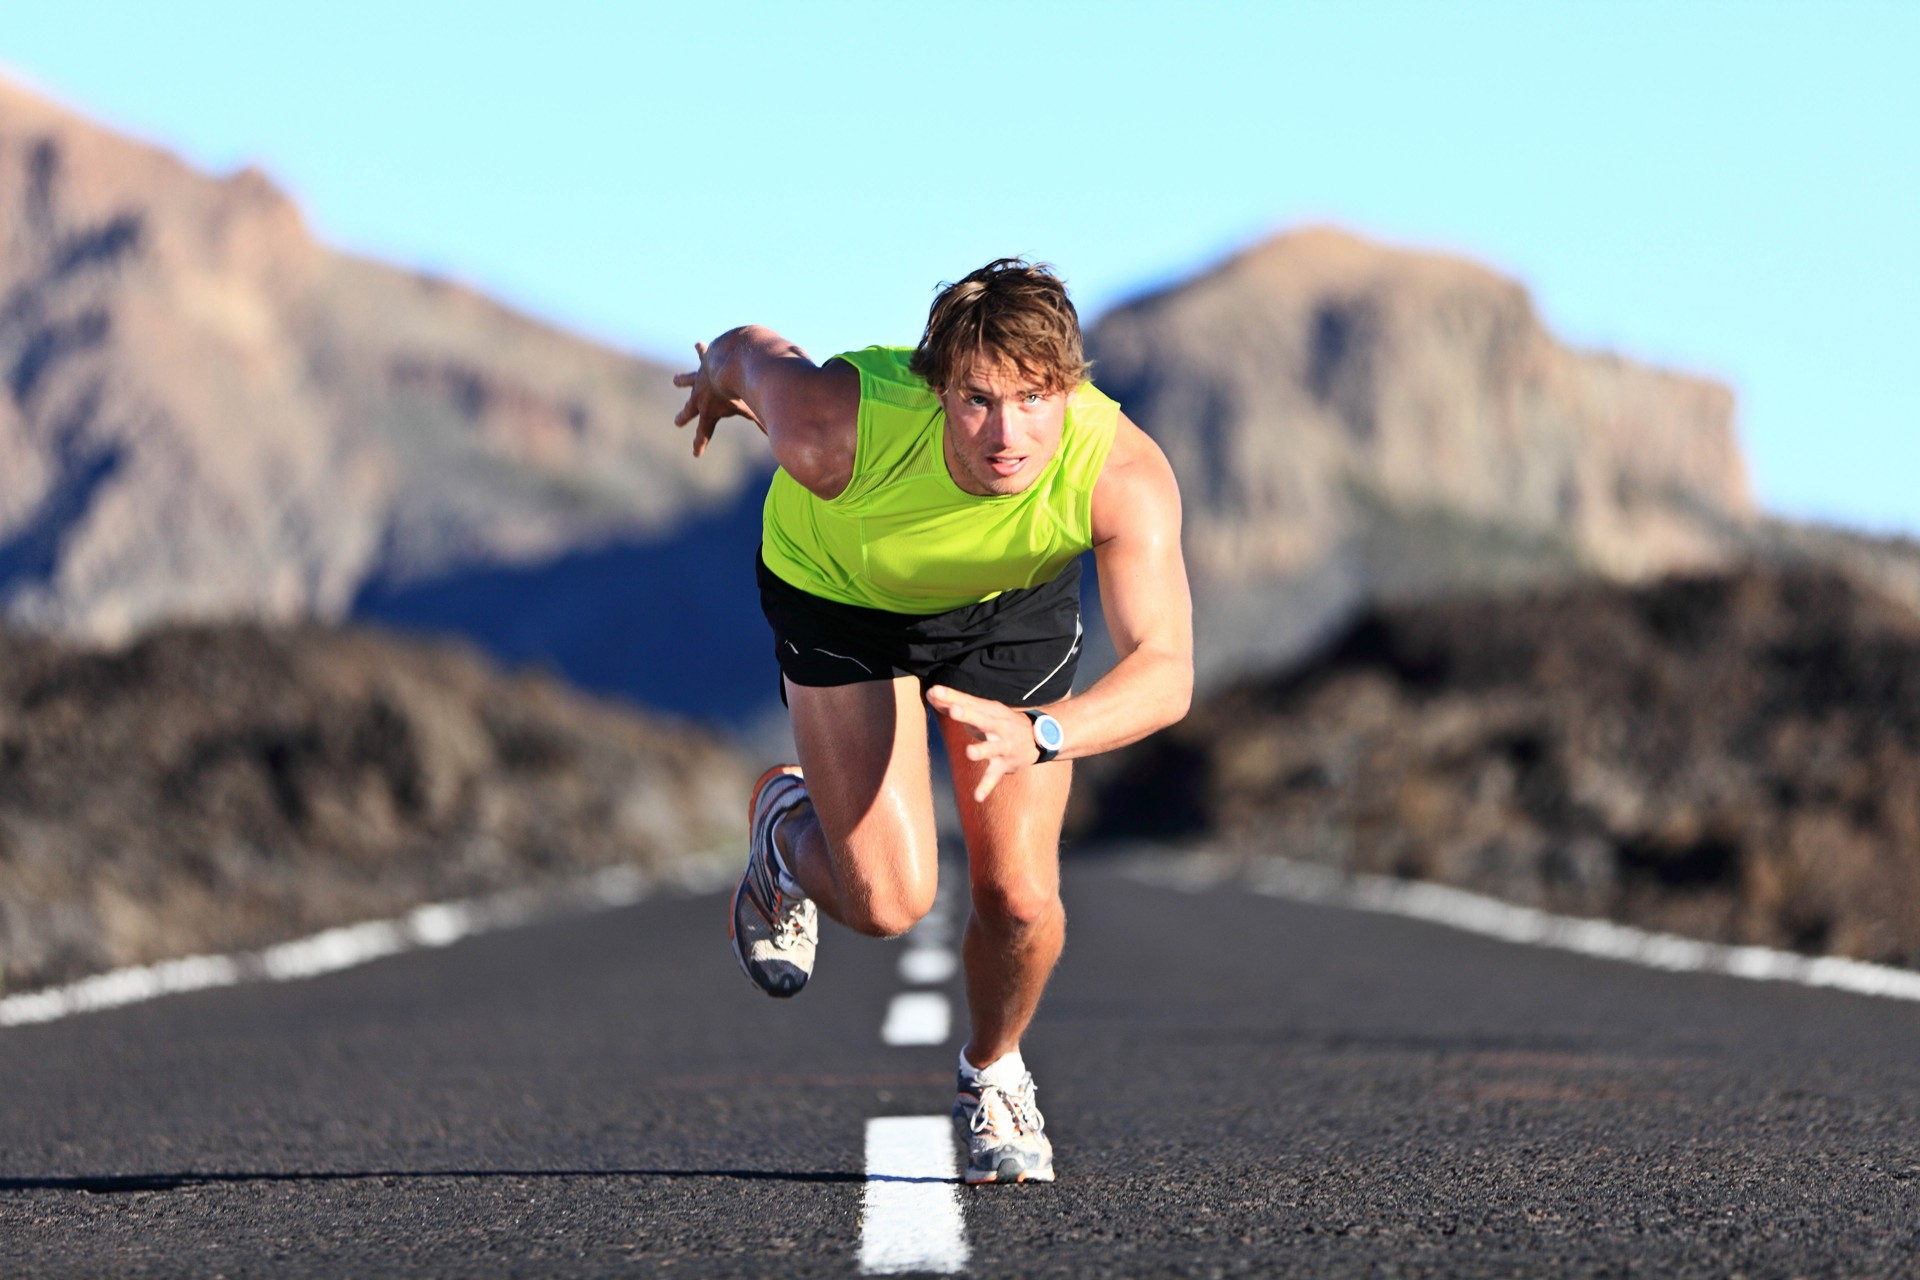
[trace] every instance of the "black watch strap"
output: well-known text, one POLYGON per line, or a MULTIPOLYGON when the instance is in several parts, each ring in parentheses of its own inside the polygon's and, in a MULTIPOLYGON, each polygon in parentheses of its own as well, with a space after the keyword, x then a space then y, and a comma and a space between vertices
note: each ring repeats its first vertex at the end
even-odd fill
POLYGON ((1034 727, 1034 740, 1036 751, 1036 763, 1045 763, 1055 759, 1064 743, 1058 721, 1045 712, 1035 709, 1022 709, 1034 727), (1055 741, 1052 746, 1048 746, 1043 738, 1040 725, 1044 719, 1052 728, 1055 741))

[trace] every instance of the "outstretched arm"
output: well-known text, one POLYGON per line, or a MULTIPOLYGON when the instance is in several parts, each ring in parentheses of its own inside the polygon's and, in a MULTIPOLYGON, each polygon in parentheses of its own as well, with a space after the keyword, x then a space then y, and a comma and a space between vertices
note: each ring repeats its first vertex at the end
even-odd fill
MULTIPOLYGON (((1183 718, 1190 703, 1194 677, 1190 593, 1180 545, 1181 509, 1177 483, 1162 451, 1137 427, 1122 415, 1110 459, 1092 497, 1094 547, 1105 616, 1120 661, 1083 694, 1044 708, 1060 722, 1066 738, 1061 760, 1097 754, 1129 744, 1183 718)), ((928 690, 928 701, 941 713, 965 725, 974 739, 968 757, 989 763, 975 799, 983 800, 1000 777, 1036 762, 1031 722, 1020 710, 941 687, 928 690)))
POLYGON ((835 361, 818 367, 799 346, 761 326, 745 326, 722 333, 711 345, 696 344, 699 368, 674 376, 674 385, 689 390, 687 403, 674 418, 678 427, 695 421, 694 456, 702 456, 721 418, 743 416, 766 433, 777 463, 805 487, 826 499, 837 495, 852 478, 859 403, 859 375, 851 366, 835 361))

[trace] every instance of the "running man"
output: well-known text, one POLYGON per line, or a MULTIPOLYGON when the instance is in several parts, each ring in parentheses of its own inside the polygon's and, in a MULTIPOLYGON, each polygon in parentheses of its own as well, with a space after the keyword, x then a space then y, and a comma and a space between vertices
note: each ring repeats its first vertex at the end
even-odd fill
POLYGON ((863 935, 902 935, 933 906, 938 866, 925 706, 932 706, 950 767, 968 855, 972 910, 962 942, 971 1035, 961 1054, 955 1117, 968 1132, 967 1183, 1052 1180, 1052 1152, 1019 1047, 1065 939, 1057 855, 1074 759, 1116 749, 1181 719, 1193 684, 1191 622, 1176 480, 1161 450, 1088 380, 1077 313, 1050 268, 1002 258, 939 291, 917 349, 871 347, 815 364, 798 346, 763 327, 739 327, 696 347, 700 367, 673 380, 690 393, 675 425, 695 424, 694 455, 703 453, 721 418, 744 416, 764 431, 778 465, 766 502, 757 581, 772 630, 800 763, 768 770, 751 796, 749 865, 734 896, 730 936, 743 970, 770 996, 794 996, 813 970, 820 911, 863 935), (1071 694, 1081 641, 1078 556, 1094 550, 1104 612, 1120 660, 1088 690, 1071 694))

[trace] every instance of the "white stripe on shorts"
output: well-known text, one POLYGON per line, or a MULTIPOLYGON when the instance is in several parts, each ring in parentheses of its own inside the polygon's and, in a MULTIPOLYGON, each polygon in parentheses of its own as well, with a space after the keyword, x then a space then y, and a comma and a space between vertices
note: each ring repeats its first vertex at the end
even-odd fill
POLYGON ((1082 625, 1080 617, 1076 614, 1074 638, 1065 657, 1037 683, 1022 696, 1022 700, 1032 697, 1039 689, 1043 687, 1072 659, 1079 648, 1082 634, 1082 625))

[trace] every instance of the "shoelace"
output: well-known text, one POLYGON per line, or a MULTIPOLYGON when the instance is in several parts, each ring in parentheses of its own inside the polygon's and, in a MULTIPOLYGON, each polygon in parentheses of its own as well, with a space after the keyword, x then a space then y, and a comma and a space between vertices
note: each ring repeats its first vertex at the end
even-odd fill
POLYGON ((806 931, 805 920, 807 899, 785 900, 778 910, 773 924, 772 941, 779 950, 790 950, 804 941, 806 931))
POLYGON ((970 1122, 972 1132, 1001 1136, 995 1113, 1004 1112, 1015 1134, 1021 1136, 1039 1132, 1042 1126, 1036 1102, 1037 1089, 1029 1075, 1017 1089, 1011 1090, 983 1083, 978 1085, 979 1101, 970 1122))

